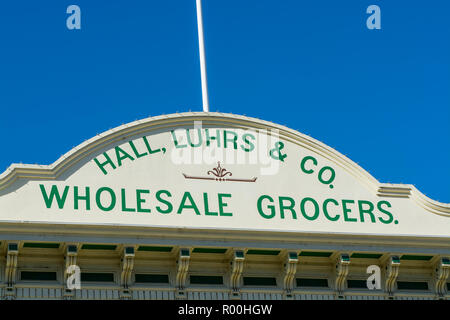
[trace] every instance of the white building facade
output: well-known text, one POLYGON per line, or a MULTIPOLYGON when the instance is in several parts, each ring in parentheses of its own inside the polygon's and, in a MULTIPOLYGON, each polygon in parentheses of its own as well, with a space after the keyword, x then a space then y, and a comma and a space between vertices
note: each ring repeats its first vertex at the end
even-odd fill
POLYGON ((315 139, 285 127, 257 119, 222 113, 183 113, 144 119, 112 129, 81 144, 50 165, 12 165, 0 177, 0 299, 248 299, 287 300, 308 299, 321 300, 340 299, 448 299, 450 295, 450 205, 430 200, 411 185, 380 183, 351 160, 315 139))

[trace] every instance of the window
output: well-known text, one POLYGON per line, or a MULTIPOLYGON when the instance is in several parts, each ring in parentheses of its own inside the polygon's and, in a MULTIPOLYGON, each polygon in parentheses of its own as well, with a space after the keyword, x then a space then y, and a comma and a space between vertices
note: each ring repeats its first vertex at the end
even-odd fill
POLYGON ((224 248, 194 248, 193 251, 193 253, 211 253, 222 254, 226 252, 228 250, 224 248))
POLYGON ((351 280, 347 280, 347 287, 350 289, 368 289, 367 284, 367 280, 358 280, 355 279, 351 280))
POLYGON ((190 283, 193 284, 204 284, 219 285, 223 285, 223 277, 221 276, 205 276, 197 275, 193 275, 191 276, 190 277, 190 283))
POLYGON ((169 283, 169 276, 165 274, 135 274, 135 282, 138 283, 169 283))
POLYGON ((428 283, 426 282, 417 282, 401 281, 397 281, 397 288, 400 290, 428 290, 428 283))
POLYGON ((180 249, 180 256, 183 257, 188 257, 190 256, 190 252, 189 249, 180 249))
POLYGON ((170 252, 172 251, 172 247, 156 246, 139 246, 138 251, 147 251, 164 252, 170 252))
POLYGON ((306 251, 302 251, 300 254, 300 256, 318 257, 330 257, 332 253, 333 252, 324 252, 306 251))
POLYGON ((81 275, 81 282, 114 282, 114 274, 112 273, 98 273, 82 272, 81 275))
POLYGON ((39 243, 27 242, 23 244, 24 249, 25 248, 43 248, 56 249, 60 247, 59 243, 39 243))
POLYGON ((83 244, 81 249, 90 250, 115 250, 117 246, 115 245, 109 245, 91 244, 83 244))
POLYGON ((413 260, 424 261, 428 261, 433 258, 432 257, 432 256, 413 255, 402 255, 401 258, 401 260, 413 260))
POLYGON ((275 286, 277 285, 276 280, 276 278, 270 277, 244 277, 243 279, 245 287, 246 286, 275 286))
POLYGON ((20 275, 20 279, 22 280, 29 281, 56 281, 57 279, 57 273, 55 272, 49 272, 29 271, 22 271, 20 275))
POLYGON ((295 252, 289 252, 288 257, 289 255, 289 259, 294 259, 292 260, 298 259, 298 254, 295 252))
POLYGON ((135 252, 134 247, 126 247, 125 249, 125 253, 128 254, 134 254, 135 252))
POLYGON ((253 255, 251 254, 264 255, 277 255, 281 252, 278 250, 263 250, 251 249, 247 251, 247 254, 253 255))
POLYGON ((296 281, 298 287, 328 287, 328 281, 327 279, 323 279, 303 278, 297 278, 296 281))
POLYGON ((379 259, 382 255, 383 254, 375 253, 353 253, 351 256, 351 258, 357 258, 374 259, 379 259))

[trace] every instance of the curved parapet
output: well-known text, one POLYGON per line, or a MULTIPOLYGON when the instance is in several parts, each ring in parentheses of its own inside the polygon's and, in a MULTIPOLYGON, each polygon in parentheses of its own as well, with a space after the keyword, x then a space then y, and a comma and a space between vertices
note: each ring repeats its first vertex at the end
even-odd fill
POLYGON ((224 113, 199 113, 191 112, 147 118, 123 125, 100 134, 74 148, 51 165, 35 165, 13 164, 0 177, 0 221, 24 221, 44 223, 105 224, 157 227, 214 228, 226 229, 375 234, 450 237, 450 205, 431 200, 411 185, 381 183, 358 165, 337 151, 308 136, 286 127, 258 119, 224 113))

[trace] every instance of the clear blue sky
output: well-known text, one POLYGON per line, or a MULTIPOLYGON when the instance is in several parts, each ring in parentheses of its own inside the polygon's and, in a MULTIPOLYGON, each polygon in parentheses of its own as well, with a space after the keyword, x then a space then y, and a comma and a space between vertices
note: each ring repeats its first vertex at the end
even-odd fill
MULTIPOLYGON (((354 160, 381 182, 413 184, 426 195, 441 202, 450 203, 450 1, 362 0, 333 1, 265 0, 203 0, 205 35, 211 110, 252 116, 282 124, 318 139, 354 160), (366 8, 374 3, 381 8, 381 30, 368 30, 366 8)), ((195 0, 129 0, 118 1, 56 0, 24 1, 3 1, 0 10, 0 173, 12 163, 50 164, 73 147, 99 133, 122 124, 150 116, 187 111, 202 111, 196 21, 195 0), (67 30, 66 25, 66 9, 71 3, 81 7, 81 30, 67 30)))

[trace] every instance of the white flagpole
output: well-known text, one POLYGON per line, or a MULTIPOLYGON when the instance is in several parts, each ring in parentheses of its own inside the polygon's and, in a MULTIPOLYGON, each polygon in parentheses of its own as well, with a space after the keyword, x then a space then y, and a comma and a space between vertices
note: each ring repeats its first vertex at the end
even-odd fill
POLYGON ((205 112, 209 112, 209 104, 208 95, 207 82, 206 63, 204 43, 203 28, 202 9, 201 4, 201 0, 196 0, 198 29, 199 47, 200 60, 201 74, 202 91, 203 111, 205 112))

